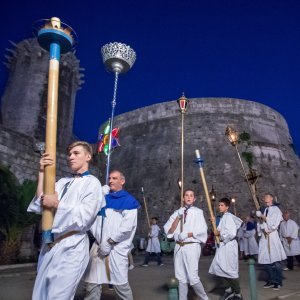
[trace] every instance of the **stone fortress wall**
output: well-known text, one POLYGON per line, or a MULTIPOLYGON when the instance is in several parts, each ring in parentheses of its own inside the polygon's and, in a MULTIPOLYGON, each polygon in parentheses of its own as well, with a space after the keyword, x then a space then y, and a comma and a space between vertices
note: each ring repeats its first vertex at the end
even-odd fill
MULTIPOLYGON (((238 215, 247 214, 255 209, 235 150, 224 135, 226 127, 230 125, 240 132, 248 132, 251 138, 248 146, 244 143, 239 144, 240 152, 247 151, 253 154, 253 168, 261 175, 257 183, 257 194, 261 200, 265 192, 273 193, 275 198, 280 204, 281 209, 290 209, 293 217, 300 224, 300 210, 297 203, 300 196, 300 161, 293 149, 292 140, 285 119, 277 112, 269 107, 256 102, 238 99, 222 98, 195 98, 190 100, 187 112, 185 116, 184 186, 195 189, 197 197, 197 205, 203 208, 208 218, 207 206, 198 167, 194 162, 195 158, 195 149, 199 149, 204 159, 204 170, 209 191, 213 187, 217 194, 217 199, 224 196, 236 198, 236 208, 238 215)), ((180 192, 177 182, 181 175, 181 116, 176 101, 170 101, 141 108, 115 117, 115 126, 120 127, 120 138, 121 146, 114 151, 111 158, 112 163, 111 168, 121 168, 127 176, 127 189, 143 202, 141 187, 144 187, 150 216, 158 216, 161 226, 169 216, 180 205, 180 192)), ((147 232, 144 207, 140 212, 140 220, 142 231, 147 232)))

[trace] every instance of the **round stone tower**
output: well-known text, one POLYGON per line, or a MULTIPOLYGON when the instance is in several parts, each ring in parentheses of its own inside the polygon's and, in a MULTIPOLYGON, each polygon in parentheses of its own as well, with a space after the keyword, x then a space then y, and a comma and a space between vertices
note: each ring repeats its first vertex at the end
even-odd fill
MULTIPOLYGON (((1 101, 1 117, 3 126, 9 129, 41 141, 45 140, 46 113, 48 82, 49 53, 41 48, 38 44, 36 39, 26 39, 17 44, 12 43, 14 47, 13 49, 7 49, 10 55, 6 55, 6 65, 10 72, 9 79, 1 101)), ((73 133, 73 124, 76 94, 82 82, 80 72, 79 61, 72 52, 61 56, 58 101, 58 134, 57 143, 59 147, 64 147, 69 144, 72 139, 73 133)))
MULTIPOLYGON (((204 209, 207 217, 207 206, 198 167, 195 163, 195 149, 199 149, 204 161, 204 170, 209 190, 214 189, 218 199, 225 196, 236 198, 236 210, 238 215, 248 214, 255 209, 235 150, 224 135, 228 125, 251 138, 247 141, 239 144, 240 153, 246 153, 244 164, 248 172, 250 167, 260 175, 257 182, 257 194, 261 200, 264 193, 273 193, 282 210, 288 208, 292 211, 294 220, 300 221, 300 211, 297 202, 300 197, 300 161, 293 149, 293 145, 286 121, 279 113, 269 107, 256 102, 238 99, 222 98, 195 98, 190 100, 188 109, 185 116, 184 187, 194 189, 197 197, 196 205, 204 209)), ((120 139, 121 147, 115 149, 111 159, 111 168, 122 169, 126 176, 126 188, 142 202, 141 186, 144 189, 150 216, 157 216, 162 225, 173 211, 180 206, 180 191, 177 183, 181 175, 181 116, 176 101, 170 101, 149 106, 120 115, 115 118, 115 126, 120 127, 120 139)), ((140 211, 139 225, 140 232, 147 230, 144 207, 140 211)))

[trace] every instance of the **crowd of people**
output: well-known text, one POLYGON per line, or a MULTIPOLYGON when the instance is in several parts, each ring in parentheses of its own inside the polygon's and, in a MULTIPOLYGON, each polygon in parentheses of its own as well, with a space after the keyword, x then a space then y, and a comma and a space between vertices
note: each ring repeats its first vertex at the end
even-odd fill
MULTIPOLYGON (((92 147, 87 142, 77 141, 68 147, 68 161, 73 174, 58 181, 55 186, 55 195, 44 194, 44 167, 54 165, 55 159, 45 152, 41 158, 36 195, 28 207, 29 212, 41 213, 42 208, 55 211, 54 221, 51 232, 54 237, 53 243, 43 243, 39 257, 37 277, 35 281, 32 298, 37 300, 64 299, 68 300, 74 298, 78 284, 83 279, 86 284, 85 300, 101 299, 102 285, 107 283, 114 289, 118 299, 133 300, 133 295, 128 278, 128 270, 133 268, 131 252, 137 225, 137 217, 140 204, 133 196, 124 190, 125 176, 119 169, 110 171, 107 185, 102 186, 97 178, 90 174, 88 169, 92 154, 92 147), (89 252, 89 240, 87 231, 93 235, 94 241, 89 252)), ((220 199, 218 205, 220 217, 210 221, 218 223, 213 233, 217 243, 215 254, 208 272, 220 278, 224 285, 224 293, 220 299, 243 299, 239 278, 239 259, 253 258, 263 265, 268 279, 263 287, 277 290, 282 287, 282 261, 287 260, 287 265, 283 270, 294 270, 294 255, 300 265, 300 255, 299 226, 291 219, 288 210, 283 213, 275 203, 272 194, 265 194, 264 199, 265 210, 256 211, 256 220, 251 216, 245 216, 241 219, 230 212, 231 201, 227 198, 220 199)), ((202 246, 208 240, 208 227, 202 210, 194 205, 196 198, 193 190, 188 189, 183 192, 183 205, 173 213, 163 227, 164 233, 176 242, 174 253, 174 271, 178 282, 179 300, 187 300, 189 284, 199 299, 205 300, 209 299, 199 276, 198 267, 202 246)), ((160 229, 157 223, 157 217, 152 217, 148 235, 148 242, 143 266, 147 267, 153 252, 158 266, 163 266, 159 236, 160 229)))

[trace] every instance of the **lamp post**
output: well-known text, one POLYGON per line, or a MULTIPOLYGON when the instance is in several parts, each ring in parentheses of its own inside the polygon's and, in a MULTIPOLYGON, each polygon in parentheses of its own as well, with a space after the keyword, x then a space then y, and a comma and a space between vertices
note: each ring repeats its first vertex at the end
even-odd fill
POLYGON ((216 193, 212 184, 212 188, 209 194, 213 208, 214 212, 214 215, 216 215, 216 210, 215 206, 216 198, 216 193))
MULTIPOLYGON (((55 159, 56 157, 57 124, 58 95, 59 69, 60 55, 68 52, 74 47, 75 43, 76 34, 72 28, 66 24, 62 23, 59 18, 53 17, 50 19, 43 20, 35 22, 34 27, 39 45, 50 53, 49 65, 48 88, 47 108, 46 129, 46 145, 45 143, 46 153, 50 154, 55 159)), ((53 209, 47 209, 43 208, 42 217, 42 238, 44 242, 48 244, 53 242, 52 226, 55 212, 53 209)), ((56 163, 45 167, 44 186, 44 194, 51 195, 55 194, 56 168, 56 163)))
POLYGON ((232 205, 233 203, 233 209, 235 217, 237 215, 236 206, 236 199, 232 197, 231 199, 232 205))
POLYGON ((237 145, 239 141, 239 136, 237 131, 232 128, 228 126, 227 127, 225 131, 225 135, 228 139, 230 141, 231 145, 235 147, 240 163, 246 180, 250 193, 251 196, 254 202, 256 209, 256 210, 260 210, 260 206, 257 199, 256 195, 254 193, 250 183, 243 163, 237 145))
POLYGON ((112 147, 112 135, 114 115, 115 108, 116 104, 116 100, 118 83, 118 78, 119 74, 128 72, 132 67, 136 59, 136 54, 134 50, 129 46, 125 44, 117 42, 113 42, 105 45, 101 49, 101 51, 104 65, 109 72, 113 72, 115 74, 114 87, 113 95, 111 116, 110 121, 110 126, 109 141, 107 158, 106 177, 106 184, 108 184, 109 171, 110 167, 110 159, 112 147))
POLYGON ((177 100, 177 104, 178 103, 181 115, 181 177, 180 181, 181 183, 180 187, 181 195, 181 207, 183 207, 183 202, 184 182, 184 116, 187 110, 188 105, 189 101, 185 96, 184 94, 177 100))

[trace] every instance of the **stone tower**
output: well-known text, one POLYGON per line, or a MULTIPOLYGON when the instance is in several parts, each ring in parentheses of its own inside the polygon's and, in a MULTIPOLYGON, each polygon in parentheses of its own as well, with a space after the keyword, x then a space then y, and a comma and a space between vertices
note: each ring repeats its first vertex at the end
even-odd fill
MULTIPOLYGON (((6 56, 7 60, 5 64, 9 69, 10 73, 7 85, 1 101, 1 113, 2 123, 4 127, 19 133, 24 134, 34 139, 43 141, 45 138, 46 113, 48 82, 49 53, 44 50, 40 47, 35 39, 27 39, 17 44, 13 44, 14 49, 6 49, 11 54, 6 56)), ((74 53, 68 53, 61 56, 58 101, 58 130, 57 143, 58 147, 64 147, 72 141, 75 101, 76 93, 83 81, 81 80, 82 74, 80 74, 79 60, 75 57, 74 53)))
MULTIPOLYGON (((225 129, 229 125, 237 129, 240 133, 245 132, 250 135, 250 141, 239 145, 241 152, 245 151, 253 155, 253 168, 261 175, 257 183, 257 193, 260 200, 265 192, 272 192, 280 204, 281 209, 288 208, 293 211, 293 217, 300 223, 300 211, 297 202, 300 197, 300 161, 294 150, 286 121, 278 112, 266 106, 256 102, 237 99, 221 98, 196 98, 191 99, 185 119, 185 137, 184 172, 185 176, 184 185, 195 190, 197 197, 197 205, 203 208, 207 216, 207 207, 198 167, 194 162, 195 158, 195 149, 199 149, 205 161, 204 168, 209 191, 214 186, 218 199, 225 196, 236 198, 236 210, 239 215, 249 213, 255 209, 246 184, 242 170, 235 151, 224 135, 225 129)), ((172 101, 141 108, 115 117, 115 126, 120 127, 120 137, 121 147, 117 148, 112 155, 112 168, 122 169, 126 175, 126 188, 134 194, 138 199, 142 200, 141 188, 143 185, 148 203, 148 208, 150 216, 158 216, 161 224, 165 222, 172 211, 180 206, 180 192, 177 182, 180 177, 181 145, 181 118, 177 103, 172 101)), ((143 207, 140 211, 140 227, 146 231, 145 213, 143 207)))

